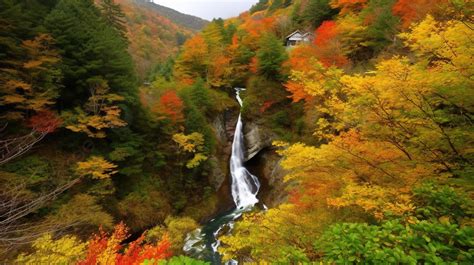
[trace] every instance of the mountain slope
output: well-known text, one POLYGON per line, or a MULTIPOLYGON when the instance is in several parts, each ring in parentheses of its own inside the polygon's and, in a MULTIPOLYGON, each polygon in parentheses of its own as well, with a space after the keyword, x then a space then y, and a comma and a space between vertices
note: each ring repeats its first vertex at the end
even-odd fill
POLYGON ((126 0, 117 0, 126 16, 128 32, 127 36, 130 42, 129 51, 133 57, 140 80, 144 80, 146 75, 153 66, 165 60, 170 56, 175 55, 178 51, 181 44, 207 23, 207 21, 191 16, 186 15, 170 9, 146 1, 126 0))
POLYGON ((169 19, 174 23, 190 29, 198 31, 200 30, 210 22, 198 17, 182 13, 170 8, 145 0, 135 0, 135 4, 136 3, 140 5, 153 10, 160 15, 169 19))

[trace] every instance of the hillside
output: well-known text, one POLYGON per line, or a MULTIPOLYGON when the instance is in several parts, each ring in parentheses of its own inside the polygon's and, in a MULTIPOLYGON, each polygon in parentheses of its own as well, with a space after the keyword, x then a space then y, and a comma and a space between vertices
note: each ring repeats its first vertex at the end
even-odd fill
POLYGON ((203 19, 192 15, 184 14, 175 10, 155 3, 145 0, 132 0, 136 3, 143 6, 148 9, 151 9, 162 16, 167 18, 176 24, 192 30, 199 31, 210 22, 203 19))
POLYGON ((472 1, 424 0, 261 0, 248 11, 230 19, 215 19, 196 32, 193 21, 187 27, 157 11, 160 7, 144 1, 120 0, 0 0, 0 205, 0 259, 9 264, 167 264, 171 265, 264 264, 474 264, 474 66, 472 1))
POLYGON ((129 51, 132 56, 135 63, 139 79, 144 80, 149 71, 157 64, 164 61, 169 57, 177 54, 180 45, 182 45, 186 39, 190 37, 198 30, 202 29, 208 22, 199 18, 181 13, 171 9, 143 0, 119 0, 115 2, 120 4, 126 16, 127 36, 130 42, 129 51))

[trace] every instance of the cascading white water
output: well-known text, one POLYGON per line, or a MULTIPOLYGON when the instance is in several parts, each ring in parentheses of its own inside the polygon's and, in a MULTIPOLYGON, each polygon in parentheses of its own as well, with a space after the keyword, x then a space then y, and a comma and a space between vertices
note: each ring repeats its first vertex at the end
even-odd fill
MULTIPOLYGON (((256 176, 252 175, 244 166, 244 143, 243 126, 241 118, 241 114, 239 114, 234 136, 232 147, 232 152, 230 162, 230 171, 232 179, 232 196, 237 209, 246 208, 255 205, 258 201, 256 196, 260 187, 260 184, 256 176)), ((242 101, 240 97, 240 91, 246 90, 242 88, 236 88, 236 98, 242 107, 242 101)))
MULTIPOLYGON (((260 184, 256 176, 252 175, 244 166, 244 152, 245 148, 244 144, 243 125, 240 113, 239 115, 234 134, 230 164, 230 170, 232 181, 231 189, 233 199, 237 209, 221 214, 210 221, 200 229, 195 230, 187 235, 183 249, 188 255, 211 262, 211 264, 221 264, 221 257, 218 251, 221 242, 218 238, 220 231, 225 230, 229 233, 232 231, 234 223, 244 212, 251 210, 258 201, 256 196, 260 188, 260 184)), ((242 107, 242 101, 240 97, 240 91, 246 90, 242 88, 236 88, 236 99, 242 107)), ((238 264, 233 259, 225 264, 238 264)))

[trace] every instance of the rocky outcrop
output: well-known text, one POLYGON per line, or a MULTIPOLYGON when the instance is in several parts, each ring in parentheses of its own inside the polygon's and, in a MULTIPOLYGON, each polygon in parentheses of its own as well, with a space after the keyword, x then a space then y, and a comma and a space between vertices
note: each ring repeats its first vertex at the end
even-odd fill
POLYGON ((250 171, 258 177, 262 185, 258 197, 262 203, 264 203, 267 207, 272 208, 284 202, 285 198, 287 194, 285 190, 287 185, 283 180, 284 176, 288 173, 280 166, 281 156, 278 155, 273 148, 265 148, 255 155, 252 159, 247 162, 247 166, 250 171))
POLYGON ((225 180, 228 175, 228 163, 231 152, 231 148, 232 140, 228 132, 229 122, 227 117, 230 115, 228 112, 217 114, 212 123, 212 126, 216 137, 217 143, 217 149, 215 154, 209 158, 212 165, 212 167, 209 178, 209 182, 216 191, 222 186, 225 180))
POLYGON ((245 155, 245 161, 248 161, 257 155, 260 151, 264 149, 272 146, 272 142, 275 138, 275 136, 270 130, 263 126, 255 122, 248 122, 244 124, 244 134, 246 150, 245 155))
MULTIPOLYGON (((248 121, 244 120, 244 134, 246 150, 245 153, 245 160, 252 168, 251 172, 255 174, 262 181, 261 197, 263 202, 269 206, 274 206, 281 202, 285 196, 283 180, 285 173, 279 165, 280 158, 275 152, 272 147, 272 141, 278 138, 275 134, 259 120, 248 121)), ((239 113, 237 109, 230 109, 227 111, 216 115, 212 123, 217 142, 217 149, 215 154, 209 158, 212 165, 212 169, 209 176, 209 181, 213 188, 222 196, 229 197, 230 186, 229 177, 229 161, 231 154, 232 142, 239 113)), ((226 198, 220 198, 220 200, 226 201, 222 208, 227 206, 226 198)))

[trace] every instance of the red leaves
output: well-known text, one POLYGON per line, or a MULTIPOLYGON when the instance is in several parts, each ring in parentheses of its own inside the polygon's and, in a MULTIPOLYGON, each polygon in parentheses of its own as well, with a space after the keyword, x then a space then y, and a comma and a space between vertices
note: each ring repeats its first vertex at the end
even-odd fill
POLYGON ((115 227, 114 232, 110 236, 101 229, 98 234, 94 235, 89 242, 86 258, 78 263, 78 265, 110 264, 123 265, 137 265, 148 259, 153 259, 156 261, 166 259, 172 255, 170 248, 171 245, 166 235, 160 242, 155 245, 152 245, 144 243, 144 235, 129 244, 128 248, 125 251, 122 243, 128 236, 128 229, 122 222, 115 227))
POLYGON ((45 133, 50 133, 55 131, 62 123, 62 119, 57 116, 57 114, 50 110, 41 110, 43 111, 39 111, 33 116, 28 120, 28 122, 27 126, 38 132, 45 133))
POLYGON ((275 104, 276 103, 272 100, 268 101, 265 101, 260 109, 260 112, 263 113, 275 104))
POLYGON ((426 14, 441 10, 443 5, 448 2, 445 0, 398 0, 394 6, 392 10, 394 15, 399 16, 402 20, 403 24, 401 25, 406 28, 413 22, 419 21, 424 18, 426 14))
POLYGON ((115 265, 130 265, 141 264, 145 260, 152 260, 150 259, 158 260, 162 260, 167 258, 172 255, 171 251, 169 250, 171 245, 166 235, 156 246, 148 245, 143 245, 144 236, 143 234, 140 238, 130 244, 128 249, 122 254, 118 254, 115 261, 115 265))
POLYGON ((335 22, 333 21, 325 21, 316 29, 315 34, 316 37, 314 41, 315 45, 320 46, 327 46, 329 42, 331 42, 338 34, 337 26, 335 22))
POLYGON ((251 73, 256 74, 258 71, 258 67, 259 63, 258 62, 258 58, 256 57, 252 57, 250 62, 249 69, 251 73))
MULTIPOLYGON (((108 243, 108 234, 103 231, 102 227, 100 227, 99 232, 99 234, 93 235, 91 240, 89 242, 86 258, 78 263, 78 265, 94 265, 98 263, 98 259, 100 255, 106 251, 108 243)), ((119 226, 122 227, 120 223, 119 225, 117 225, 115 229, 114 234, 119 233, 119 226)))
POLYGON ((179 122, 183 120, 184 119, 183 108, 183 102, 179 97, 174 90, 169 90, 162 95, 159 102, 159 111, 164 114, 168 117, 174 122, 179 122))
MULTIPOLYGON (((307 72, 312 70, 313 64, 312 60, 317 59, 317 51, 315 45, 299 45, 291 50, 289 60, 285 63, 289 68, 295 71, 307 72)), ((304 100, 307 102, 311 100, 313 97, 304 91, 304 87, 302 84, 290 80, 284 85, 287 91, 292 94, 290 97, 295 103, 304 100)))
POLYGON ((317 47, 317 56, 320 61, 324 65, 328 67, 334 65, 339 67, 345 65, 349 63, 349 61, 345 55, 343 49, 342 44, 339 39, 339 31, 337 25, 334 21, 324 21, 319 28, 316 29, 315 34, 315 38, 314 43, 317 47))

